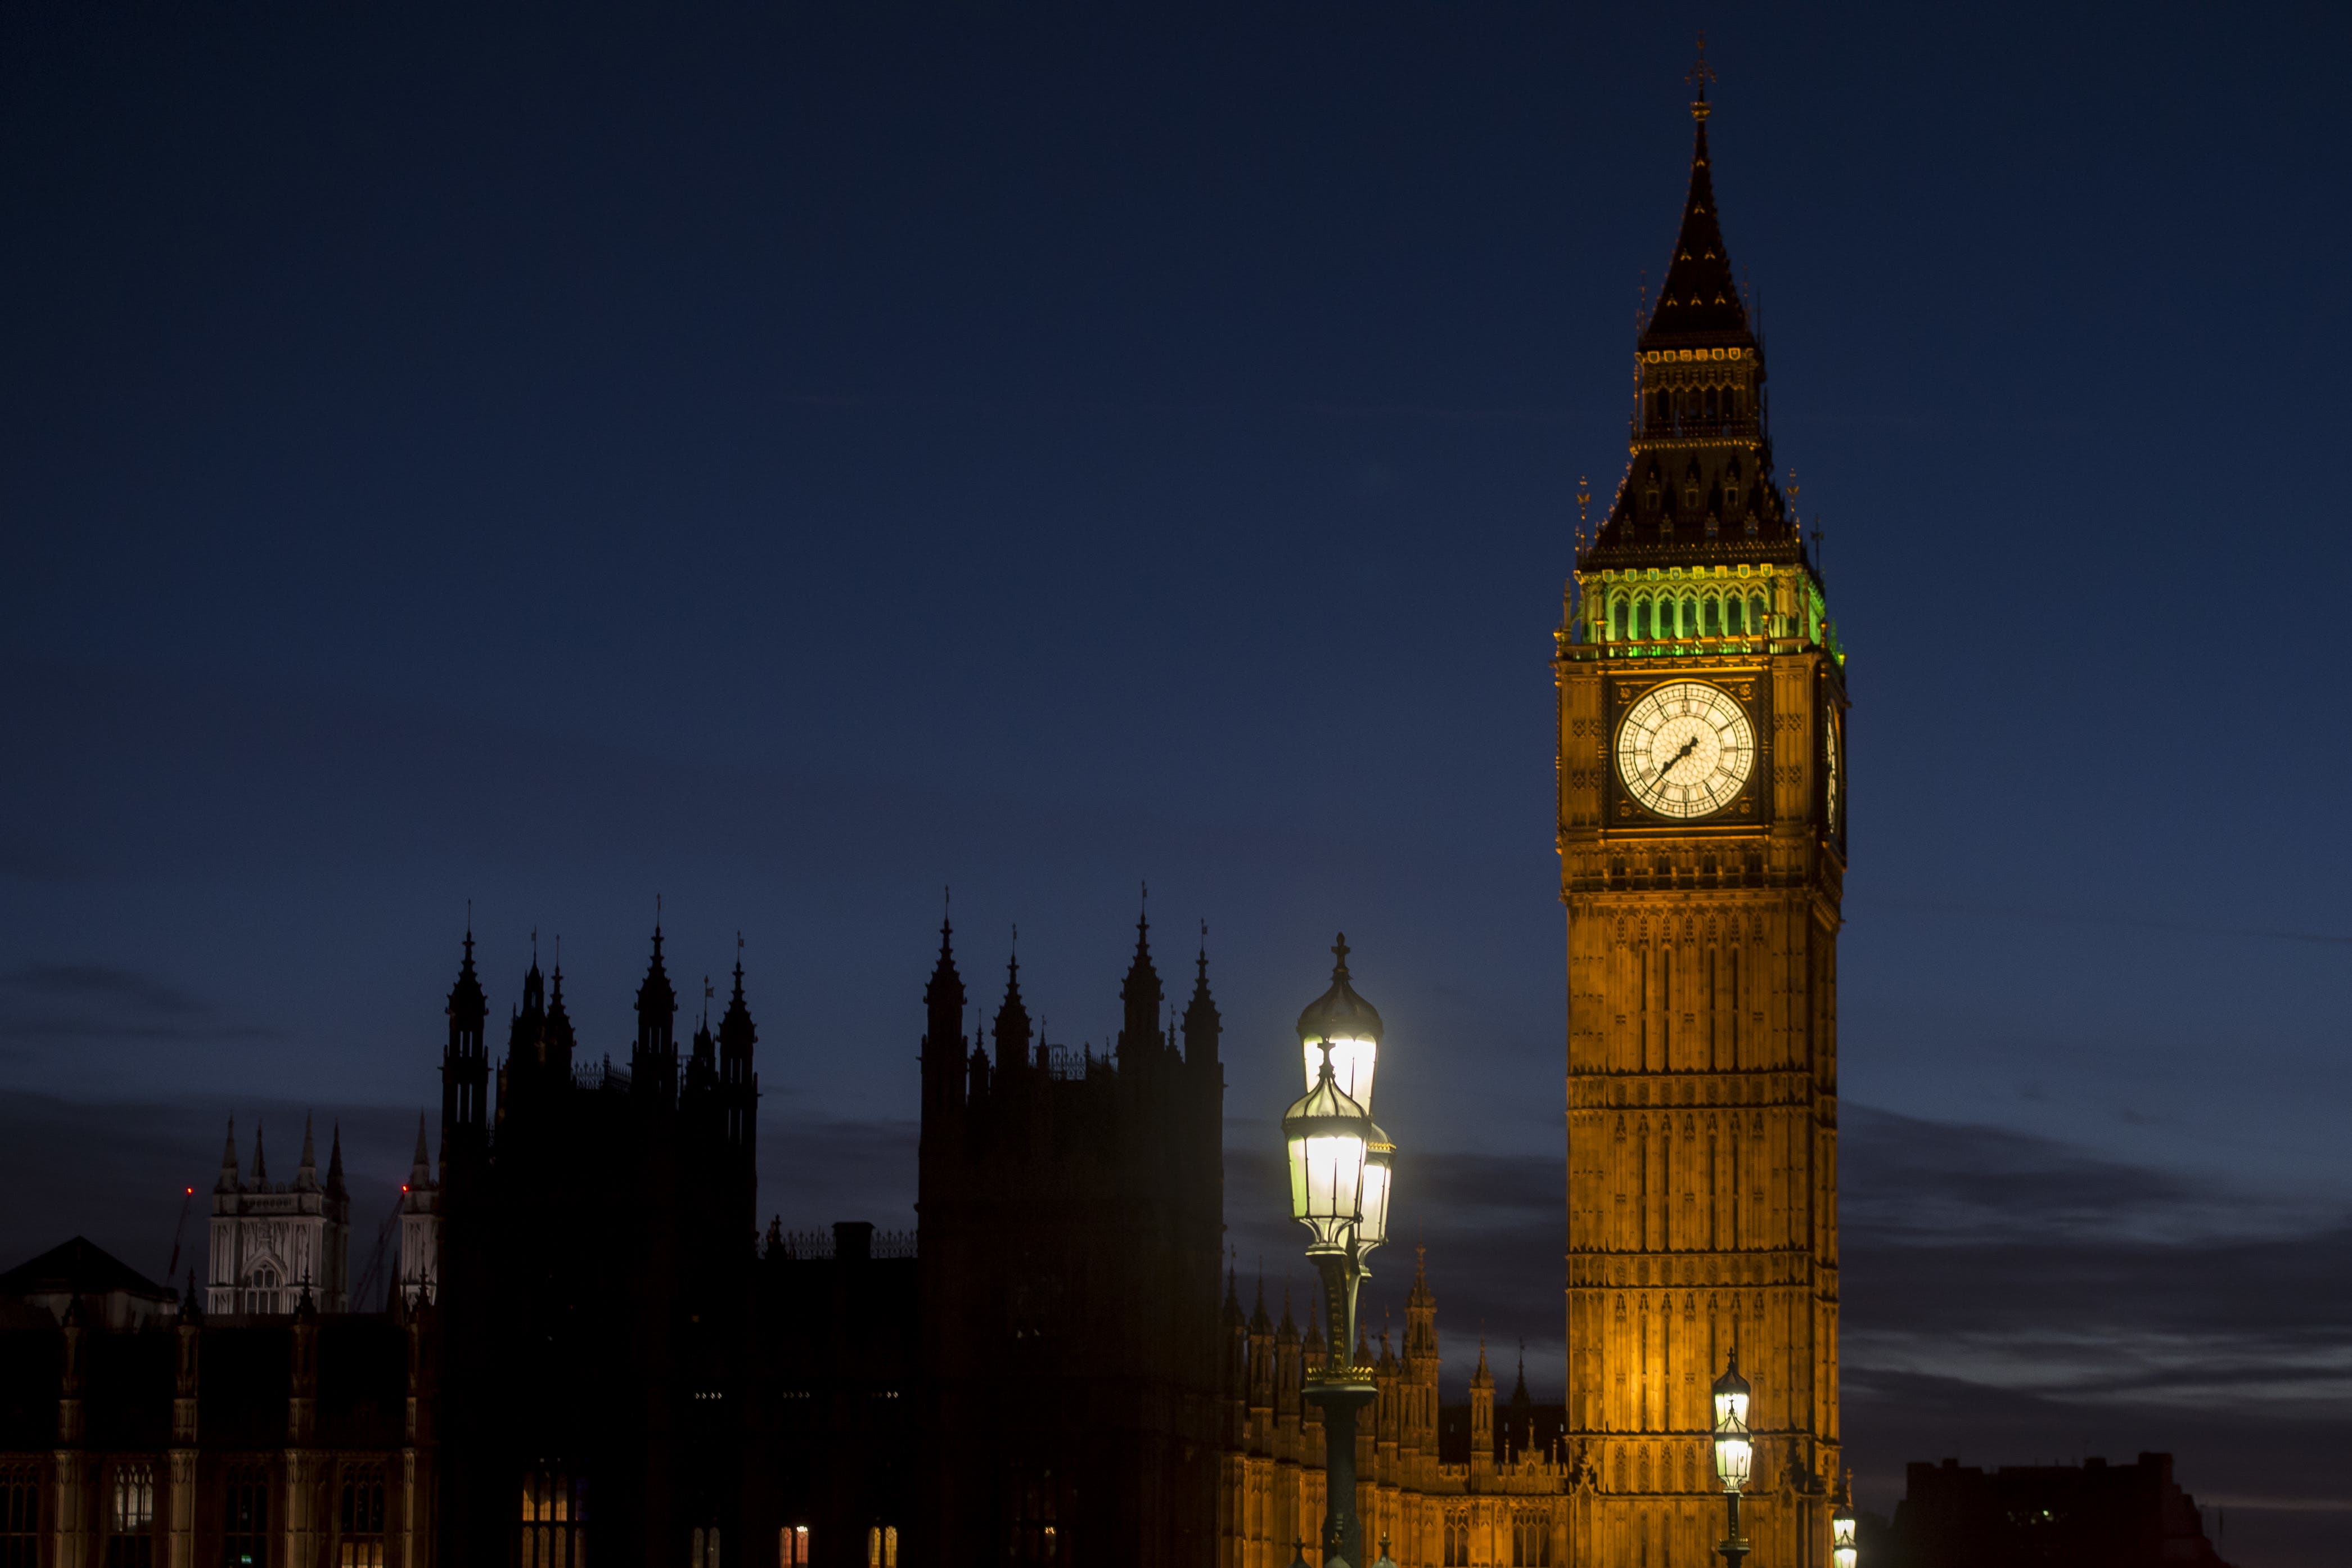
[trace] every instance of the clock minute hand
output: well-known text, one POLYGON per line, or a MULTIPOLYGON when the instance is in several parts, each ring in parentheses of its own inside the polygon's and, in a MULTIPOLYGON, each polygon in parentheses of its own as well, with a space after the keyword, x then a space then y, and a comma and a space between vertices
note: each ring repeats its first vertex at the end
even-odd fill
POLYGON ((1659 767, 1653 780, 1654 785, 1664 782, 1667 772, 1695 751, 1698 737, 1694 735, 1687 739, 1680 750, 1659 767))

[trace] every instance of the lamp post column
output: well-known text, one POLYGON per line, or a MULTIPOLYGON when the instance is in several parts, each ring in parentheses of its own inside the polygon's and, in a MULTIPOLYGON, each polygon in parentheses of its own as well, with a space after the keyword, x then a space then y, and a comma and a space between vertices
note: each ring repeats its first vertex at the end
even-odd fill
POLYGON ((1327 1331, 1332 1349, 1323 1371, 1310 1377, 1303 1396, 1323 1411, 1326 1443, 1326 1507, 1321 1545, 1324 1568, 1361 1568, 1361 1524, 1356 1509, 1357 1413, 1374 1399, 1377 1388, 1362 1369, 1353 1365, 1355 1293, 1362 1271, 1351 1247, 1349 1255, 1318 1258, 1327 1304, 1327 1331))

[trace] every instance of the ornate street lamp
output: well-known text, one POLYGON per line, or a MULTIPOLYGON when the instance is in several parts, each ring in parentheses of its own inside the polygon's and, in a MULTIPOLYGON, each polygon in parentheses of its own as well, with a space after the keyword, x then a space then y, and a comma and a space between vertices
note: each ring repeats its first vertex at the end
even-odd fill
POLYGON ((1748 1419, 1751 1391, 1749 1384, 1738 1372, 1736 1344, 1729 1354, 1727 1370, 1713 1384, 1715 1468, 1727 1497, 1729 1532, 1718 1548, 1727 1568, 1738 1568, 1750 1548, 1741 1532, 1739 1514, 1740 1494, 1752 1471, 1753 1447, 1748 1419))
POLYGON ((1831 1518, 1832 1540, 1832 1556, 1833 1568, 1857 1568, 1859 1555, 1856 1531, 1857 1526, 1851 1496, 1851 1476, 1849 1471, 1842 1487, 1837 1506, 1831 1518))
POLYGON ((1353 993, 1345 962, 1348 951, 1343 933, 1333 949, 1338 959, 1330 989, 1301 1016, 1298 1026, 1307 1068, 1308 1091, 1283 1118, 1294 1217, 1307 1226, 1313 1237, 1306 1251, 1320 1276, 1327 1320, 1327 1364, 1308 1373, 1303 1396, 1324 1412, 1327 1509, 1321 1540, 1324 1568, 1353 1568, 1364 1562, 1355 1501, 1356 1414, 1376 1396, 1372 1368, 1353 1364, 1356 1300, 1368 1252, 1386 1240, 1393 1145, 1370 1119, 1370 1099, 1381 1033, 1378 1013, 1353 993))

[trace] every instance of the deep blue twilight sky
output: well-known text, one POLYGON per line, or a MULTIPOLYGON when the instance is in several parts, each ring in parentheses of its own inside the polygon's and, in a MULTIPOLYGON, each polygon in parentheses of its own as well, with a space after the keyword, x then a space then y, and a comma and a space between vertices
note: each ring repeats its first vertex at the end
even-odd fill
POLYGON ((722 973, 741 930, 761 1040, 766 1212, 909 1224, 916 1041, 942 883, 988 1005, 1016 921, 1030 1005, 1074 1046, 1109 1031, 1142 879, 1172 977, 1203 916, 1228 1032, 1229 1214, 1244 1273, 1304 1278, 1265 1154, 1336 927, 1391 1026, 1381 1115, 1404 1146, 1398 1227, 1427 1240, 1451 1363, 1523 1336, 1538 1394, 1558 1396, 1562 924, 1550 839, 1549 668, 1580 475, 1605 499, 1620 472, 1637 289, 1664 264, 1687 174, 1690 35, 1710 28, 1717 185, 1732 254, 1761 293, 1780 460, 1824 523, 1831 601, 1852 654, 1853 864, 1843 950, 1846 1419, 1865 1502, 1891 1508, 1906 1458, 2000 1462, 2170 1447, 2247 1563, 2285 1563, 2351 1500, 2352 1183, 2345 1148, 2352 753, 2337 653, 2352 557, 2352 325, 2339 7, 1441 7, 1287 5, 1262 9, 723 5, 590 17, 571 7, 7 7, 0 23, 0 1179, 9 1260, 83 1229, 146 1270, 166 1265, 180 1185, 206 1182, 231 1109, 290 1160, 306 1108, 345 1129, 365 1249, 435 1087, 442 1008, 469 898, 497 1009, 556 932, 586 1044, 618 1047, 659 892, 677 973, 722 973))

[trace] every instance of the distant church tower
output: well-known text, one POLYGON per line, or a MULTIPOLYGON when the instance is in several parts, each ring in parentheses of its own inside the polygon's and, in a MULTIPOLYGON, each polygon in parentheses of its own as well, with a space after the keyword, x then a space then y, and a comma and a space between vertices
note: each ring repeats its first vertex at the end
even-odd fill
POLYGON ((307 1121, 298 1173, 292 1183, 273 1184, 268 1179, 262 1133, 257 1129, 252 1175, 242 1177, 232 1120, 214 1194, 211 1221, 206 1310, 212 1315, 292 1313, 306 1289, 319 1311, 346 1310, 350 1205, 344 1184, 338 1130, 324 1182, 320 1179, 310 1129, 307 1121))
POLYGON ((1712 190, 1703 64, 1688 195, 1675 254, 1638 344, 1630 464, 1603 521, 1580 546, 1569 617, 1557 637, 1558 841, 1568 922, 1568 1428, 1591 1482, 1572 1524, 1574 1563, 1659 1564, 1708 1562, 1725 1521, 1708 1454, 1709 1386, 1734 1345, 1754 1388, 1759 1455, 1744 1522, 1759 1564, 1822 1564, 1838 1453, 1835 952, 1845 854, 1843 652, 1827 616, 1820 566, 1774 474, 1762 357, 1725 248, 1712 190))
POLYGON ((413 1308, 422 1299, 438 1300, 441 1251, 440 1190, 430 1160, 425 1118, 420 1114, 417 1140, 408 1181, 404 1184, 400 1206, 399 1288, 404 1303, 413 1308))

